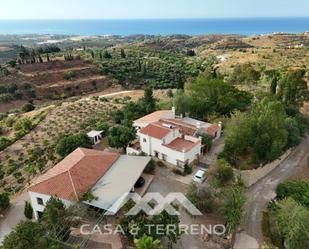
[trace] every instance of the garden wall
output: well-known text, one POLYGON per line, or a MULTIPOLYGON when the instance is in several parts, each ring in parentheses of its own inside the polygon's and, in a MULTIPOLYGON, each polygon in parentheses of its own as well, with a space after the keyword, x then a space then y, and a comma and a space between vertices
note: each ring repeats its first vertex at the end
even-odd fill
POLYGON ((262 167, 256 169, 250 170, 241 170, 240 173, 242 179, 246 187, 249 187, 254 184, 259 180, 266 176, 268 174, 273 170, 280 165, 280 163, 286 159, 288 157, 292 150, 291 149, 287 151, 280 157, 280 158, 274 161, 267 164, 262 167))

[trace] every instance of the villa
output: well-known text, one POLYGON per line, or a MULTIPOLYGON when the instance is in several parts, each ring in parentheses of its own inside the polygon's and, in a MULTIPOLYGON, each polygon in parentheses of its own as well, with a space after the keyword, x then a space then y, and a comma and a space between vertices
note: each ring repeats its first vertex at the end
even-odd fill
POLYGON ((136 154, 144 153, 170 163, 183 170, 185 166, 200 160, 202 149, 201 135, 208 134, 215 140, 221 136, 221 121, 217 124, 211 124, 188 117, 177 117, 175 113, 175 107, 170 110, 157 111, 134 121, 133 125, 137 131, 137 141, 131 144, 127 149, 127 154, 131 155, 136 154))
MULTIPOLYGON (((151 159, 150 157, 121 155, 120 154, 81 148, 78 148, 66 157, 59 163, 37 179, 28 189, 32 206, 34 210, 34 214, 36 219, 41 217, 45 208, 46 203, 52 196, 60 199, 67 207, 78 202, 82 202, 87 205, 104 210, 108 210, 114 203, 127 194, 134 191, 134 186, 136 182, 142 174, 145 168, 151 159), (84 195, 89 192, 95 197, 94 200, 85 200, 84 195)), ((115 214, 118 210, 117 206, 113 211, 115 214)))

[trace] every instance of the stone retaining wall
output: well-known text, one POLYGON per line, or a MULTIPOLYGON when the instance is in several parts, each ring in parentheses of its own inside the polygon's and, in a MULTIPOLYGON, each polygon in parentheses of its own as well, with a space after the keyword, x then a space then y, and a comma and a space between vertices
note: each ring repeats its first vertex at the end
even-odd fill
POLYGON ((276 160, 256 169, 250 170, 241 170, 240 173, 242 179, 246 187, 249 187, 254 184, 259 180, 266 176, 268 174, 273 170, 280 165, 280 163, 286 159, 288 157, 292 150, 290 149, 284 153, 280 158, 276 160))

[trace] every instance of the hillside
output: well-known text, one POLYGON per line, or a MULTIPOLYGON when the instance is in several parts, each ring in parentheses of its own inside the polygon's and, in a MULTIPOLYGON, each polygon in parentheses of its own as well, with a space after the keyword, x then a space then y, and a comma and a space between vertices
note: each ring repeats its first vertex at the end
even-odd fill
POLYGON ((17 65, 15 69, 10 69, 9 74, 5 76, 0 76, 0 83, 2 88, 1 97, 2 102, 0 112, 3 112, 12 107, 18 106, 26 101, 33 99, 43 102, 50 100, 62 99, 67 97, 85 95, 83 94, 104 90, 111 86, 114 82, 111 78, 100 74, 97 68, 93 65, 91 63, 80 60, 72 60, 70 61, 58 60, 40 63, 17 65))
MULTIPOLYGON (((0 69, 0 112, 6 112, 20 107, 26 102, 31 100, 38 104, 101 91, 117 85, 129 89, 140 89, 148 85, 158 89, 183 88, 184 84, 194 78, 210 64, 214 63, 216 68, 222 75, 229 76, 240 65, 249 64, 262 75, 266 71, 272 69, 280 70, 290 68, 309 68, 309 33, 300 34, 271 34, 248 37, 236 35, 217 35, 195 36, 180 35, 166 36, 146 36, 140 35, 124 37, 116 36, 93 36, 89 37, 75 36, 0 36, 0 61, 13 63, 13 58, 19 58, 22 53, 25 58, 14 67, 4 63, 0 69), (24 47, 15 44, 21 43, 24 47)), ((268 86, 259 84, 253 88, 259 89, 268 86)))

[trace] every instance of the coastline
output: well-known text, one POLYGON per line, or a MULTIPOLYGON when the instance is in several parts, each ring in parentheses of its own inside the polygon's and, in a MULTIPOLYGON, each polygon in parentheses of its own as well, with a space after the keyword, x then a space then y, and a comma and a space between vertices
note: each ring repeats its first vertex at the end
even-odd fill
POLYGON ((0 20, 0 35, 6 35, 10 34, 20 35, 31 34, 42 35, 46 34, 57 35, 92 36, 105 36, 112 35, 127 36, 139 34, 150 35, 159 35, 166 36, 175 34, 194 35, 225 34, 254 35, 266 34, 275 32, 294 33, 301 33, 309 30, 309 17, 272 17, 259 18, 233 18, 189 19, 111 19, 59 20, 0 20))

